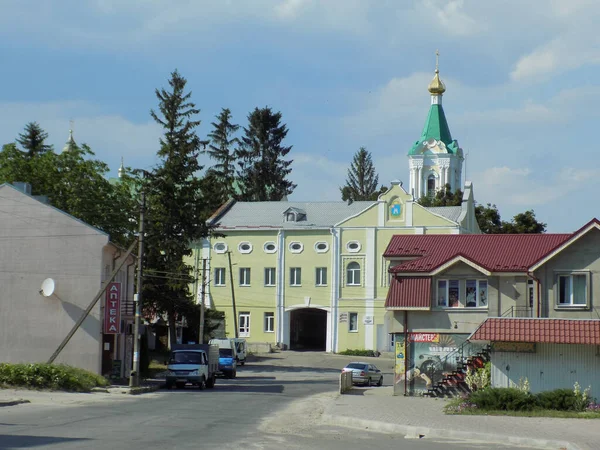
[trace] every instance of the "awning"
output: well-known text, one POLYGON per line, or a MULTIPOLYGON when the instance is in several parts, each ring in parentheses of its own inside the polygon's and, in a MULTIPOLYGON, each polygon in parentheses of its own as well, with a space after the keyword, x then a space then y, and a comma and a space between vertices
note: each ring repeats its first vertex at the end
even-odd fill
POLYGON ((431 310, 431 277, 393 277, 391 283, 386 300, 385 308, 389 310, 431 310))
POLYGON ((600 319, 561 319, 539 318, 487 318, 474 332, 468 340, 473 341, 485 341, 522 342, 568 344, 600 345, 600 319))

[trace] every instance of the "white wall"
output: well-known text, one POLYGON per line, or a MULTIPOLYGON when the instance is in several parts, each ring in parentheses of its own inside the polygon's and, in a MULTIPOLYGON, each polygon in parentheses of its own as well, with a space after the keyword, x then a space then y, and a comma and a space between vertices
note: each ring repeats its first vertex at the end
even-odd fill
POLYGON ((536 353, 493 352, 491 357, 492 365, 491 371, 492 383, 493 387, 509 387, 511 381, 517 385, 520 378, 527 378, 530 384, 531 392, 534 393, 561 388, 573 389, 574 383, 578 382, 583 389, 592 386, 592 396, 600 397, 600 359, 597 346, 587 345, 547 344, 536 344, 536 353))
MULTIPOLYGON (((51 207, 47 206, 7 185, 0 187, 0 362, 45 362, 53 353, 81 315, 101 286, 103 248, 108 242, 107 235, 51 207), (42 281, 47 278, 54 278, 56 285, 55 295, 44 297, 39 292, 42 281)), ((56 363, 66 363, 96 372, 100 371, 101 337, 100 303, 98 303, 57 359, 56 363)))

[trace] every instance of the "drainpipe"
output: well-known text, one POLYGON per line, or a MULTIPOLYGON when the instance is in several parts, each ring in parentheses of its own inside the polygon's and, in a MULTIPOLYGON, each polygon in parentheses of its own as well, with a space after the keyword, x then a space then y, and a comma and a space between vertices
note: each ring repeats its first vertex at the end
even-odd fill
POLYGON ((537 315, 536 313, 537 318, 541 318, 541 298, 540 294, 541 288, 540 290, 541 283, 539 279, 533 275, 533 272, 527 272, 527 275, 535 281, 537 286, 536 285, 537 297, 537 315))
POLYGON ((405 346, 404 351, 404 362, 405 360, 404 367, 404 396, 408 396, 407 387, 407 366, 409 362, 408 355, 408 348, 409 350, 408 343, 408 310, 404 310, 404 342, 405 346))

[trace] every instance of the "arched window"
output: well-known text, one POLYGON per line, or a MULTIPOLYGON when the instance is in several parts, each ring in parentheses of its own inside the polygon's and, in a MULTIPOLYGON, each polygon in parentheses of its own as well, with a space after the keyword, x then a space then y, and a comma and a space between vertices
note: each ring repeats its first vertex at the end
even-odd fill
POLYGON ((352 286, 359 286, 361 283, 361 271, 360 266, 358 262, 350 262, 347 266, 347 285, 352 286))
POLYGON ((427 183, 427 194, 429 197, 433 197, 435 195, 435 191, 436 185, 435 177, 432 173, 428 178, 427 183))

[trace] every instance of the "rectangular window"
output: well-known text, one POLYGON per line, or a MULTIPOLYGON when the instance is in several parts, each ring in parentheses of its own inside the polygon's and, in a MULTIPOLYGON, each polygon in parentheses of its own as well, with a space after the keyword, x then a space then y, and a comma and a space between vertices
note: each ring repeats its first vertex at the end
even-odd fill
POLYGON ((529 279, 531 280, 528 280, 528 292, 529 308, 531 309, 533 308, 534 296, 534 291, 533 280, 529 279))
POLYGON ((437 306, 443 307, 447 307, 448 306, 447 285, 447 281, 445 280, 439 280, 438 283, 438 301, 437 306))
POLYGON ((464 297, 461 297, 460 280, 457 279, 451 280, 438 280, 437 285, 437 307, 462 307, 471 308, 488 306, 488 285, 487 280, 483 280, 469 279, 465 280, 464 297))
POLYGON ((250 312, 240 312, 238 318, 239 337, 249 337, 250 335, 250 312))
POLYGON ((295 267, 292 268, 290 268, 290 286, 301 286, 301 268, 295 267))
POLYGON ((265 268, 264 271, 264 278, 265 276, 264 282, 265 286, 275 286, 276 282, 276 275, 275 268, 265 268))
POLYGON ((319 267, 317 268, 316 269, 316 286, 326 286, 327 284, 327 268, 325 267, 319 267))
POLYGON ((348 320, 349 332, 357 332, 358 330, 358 313, 354 312, 350 312, 348 315, 348 320))
POLYGON ((217 286, 225 286, 225 268, 222 268, 218 267, 214 269, 214 285, 217 286))
POLYGON ((459 307, 460 305, 459 301, 460 295, 459 280, 448 280, 448 302, 449 300, 448 307, 459 307))
POLYGON ((274 332, 274 313, 272 312, 265 312, 264 315, 264 331, 267 332, 274 332))
POLYGON ((240 286, 250 286, 251 273, 251 269, 249 268, 240 268, 239 271, 239 282, 240 286))
POLYGON ((560 275, 558 281, 558 306, 583 306, 587 305, 587 276, 584 274, 573 274, 571 275, 560 275))

